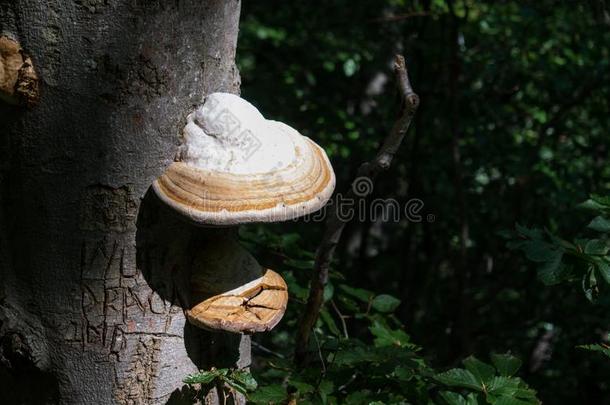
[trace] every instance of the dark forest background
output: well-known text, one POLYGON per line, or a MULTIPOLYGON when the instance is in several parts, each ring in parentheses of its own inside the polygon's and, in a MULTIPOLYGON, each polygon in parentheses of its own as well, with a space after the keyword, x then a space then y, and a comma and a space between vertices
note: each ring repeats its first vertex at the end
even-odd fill
MULTIPOLYGON (((511 404, 536 403, 510 384, 500 387, 512 393, 491 395, 485 366, 467 359, 465 368, 480 384, 461 381, 462 361, 473 355, 489 364, 492 353, 509 353, 523 361, 518 374, 545 404, 610 403, 610 357, 605 357, 610 303, 605 280, 610 281, 607 238, 610 179, 608 156, 610 144, 610 7, 603 1, 377 1, 352 0, 326 2, 244 1, 238 51, 243 95, 268 117, 286 122, 326 148, 337 175, 337 192, 347 191, 360 163, 372 158, 400 109, 391 64, 395 53, 405 54, 413 87, 422 100, 416 117, 391 169, 377 180, 371 198, 392 198, 405 205, 412 198, 423 200, 422 221, 354 220, 348 225, 334 262, 324 308, 310 349, 313 357, 305 368, 291 365, 295 328, 304 307, 312 259, 325 224, 311 221, 245 227, 241 236, 266 266, 280 270, 291 286, 291 301, 286 317, 272 333, 256 337, 254 374, 259 381, 259 401, 298 399, 303 403, 496 403, 511 404), (599 343, 588 351, 576 346, 599 343)), ((493 362, 502 378, 501 359, 495 355, 493 362)))

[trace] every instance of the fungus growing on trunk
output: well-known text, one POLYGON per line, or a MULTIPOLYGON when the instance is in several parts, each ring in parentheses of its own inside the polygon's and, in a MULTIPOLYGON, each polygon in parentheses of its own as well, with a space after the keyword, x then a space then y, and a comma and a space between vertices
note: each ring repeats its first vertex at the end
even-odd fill
POLYGON ((187 312, 188 318, 193 324, 214 329, 220 329, 233 332, 262 332, 272 329, 281 319, 285 311, 288 299, 287 286, 283 279, 274 271, 267 269, 262 277, 251 281, 240 287, 212 297, 198 304, 187 312))
POLYGON ((285 311, 288 298, 287 287, 281 276, 271 270, 262 268, 252 256, 239 244, 230 228, 211 230, 204 247, 196 253, 193 263, 193 270, 190 282, 193 307, 187 311, 187 317, 192 324, 201 327, 236 332, 252 333, 270 330, 279 322, 285 311))
POLYGON ((189 115, 183 133, 183 142, 176 160, 153 184, 153 188, 161 200, 180 214, 199 225, 217 227, 207 246, 198 253, 193 265, 191 280, 191 307, 187 312, 188 320, 197 326, 240 333, 249 333, 270 330, 279 322, 285 310, 288 296, 286 284, 277 273, 261 267, 256 260, 234 240, 234 227, 245 223, 282 221, 295 218, 317 211, 325 205, 334 190, 335 178, 331 165, 323 149, 285 124, 265 119, 254 106, 236 95, 225 93, 213 93, 207 97, 203 105, 189 115))
POLYGON ((37 103, 39 98, 38 81, 38 77, 33 66, 31 58, 25 53, 17 41, 6 36, 0 36, 0 99, 10 104, 15 104, 24 105, 30 107, 37 103))

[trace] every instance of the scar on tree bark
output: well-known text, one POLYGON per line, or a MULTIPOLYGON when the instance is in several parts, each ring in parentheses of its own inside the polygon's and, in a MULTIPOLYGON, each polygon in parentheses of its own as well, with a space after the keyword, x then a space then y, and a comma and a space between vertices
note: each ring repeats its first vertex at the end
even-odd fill
MULTIPOLYGON (((335 205, 335 209, 330 214, 326 221, 324 234, 316 254, 311 280, 310 289, 305 311, 298 328, 296 340, 295 361, 298 365, 305 363, 307 359, 307 349, 312 330, 318 318, 323 302, 323 296, 324 288, 328 280, 328 273, 335 249, 339 242, 344 228, 347 222, 340 218, 339 205, 335 205)), ((413 90, 409 80, 405 59, 400 55, 395 55, 394 69, 401 100, 400 114, 389 133, 384 140, 374 159, 363 163, 357 171, 356 179, 367 178, 372 182, 380 172, 388 169, 406 134, 419 104, 419 98, 413 90)), ((354 192, 354 186, 345 193, 347 200, 355 202, 355 206, 359 206, 357 202, 367 197, 354 192)))

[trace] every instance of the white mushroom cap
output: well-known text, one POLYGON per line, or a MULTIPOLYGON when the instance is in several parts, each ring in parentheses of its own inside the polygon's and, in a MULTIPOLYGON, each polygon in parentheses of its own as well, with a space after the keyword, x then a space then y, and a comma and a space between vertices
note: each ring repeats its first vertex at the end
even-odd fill
POLYGON ((322 148, 290 127, 280 122, 265 119, 254 106, 237 96, 226 93, 213 93, 207 97, 203 105, 189 115, 183 133, 184 140, 178 160, 171 165, 166 172, 153 183, 154 190, 163 201, 182 214, 201 224, 220 225, 231 225, 250 222, 271 222, 292 219, 316 211, 325 205, 334 190, 335 176, 328 158, 322 148))

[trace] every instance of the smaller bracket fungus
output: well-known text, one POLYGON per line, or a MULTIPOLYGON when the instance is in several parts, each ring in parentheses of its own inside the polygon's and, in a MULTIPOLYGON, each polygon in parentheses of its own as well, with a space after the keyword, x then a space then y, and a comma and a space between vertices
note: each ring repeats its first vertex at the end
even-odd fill
POLYGON ((205 328, 216 329, 239 333, 249 333, 269 331, 282 319, 288 300, 287 285, 279 274, 267 269, 263 276, 235 289, 210 298, 198 304, 187 312, 188 320, 194 324, 205 328))
POLYGON ((280 122, 265 119, 254 106, 236 95, 225 93, 213 93, 207 97, 203 105, 189 115, 183 133, 184 141, 177 160, 152 184, 156 194, 166 203, 177 211, 194 221, 201 224, 226 226, 252 222, 274 222, 296 218, 318 210, 325 205, 334 190, 335 176, 327 156, 322 148, 287 125, 280 122))
POLYGON ((281 319, 286 309, 288 298, 287 287, 281 276, 271 270, 262 268, 251 254, 239 244, 234 235, 235 228, 211 228, 202 242, 202 248, 195 253, 192 263, 190 281, 190 299, 193 304, 186 312, 187 318, 192 324, 201 328, 222 330, 237 333, 250 333, 267 331, 273 328, 281 319))
POLYGON ((31 58, 25 54, 18 42, 6 36, 0 36, 0 99, 10 104, 23 105, 30 107, 37 103, 39 98, 38 77, 34 68, 31 58))

